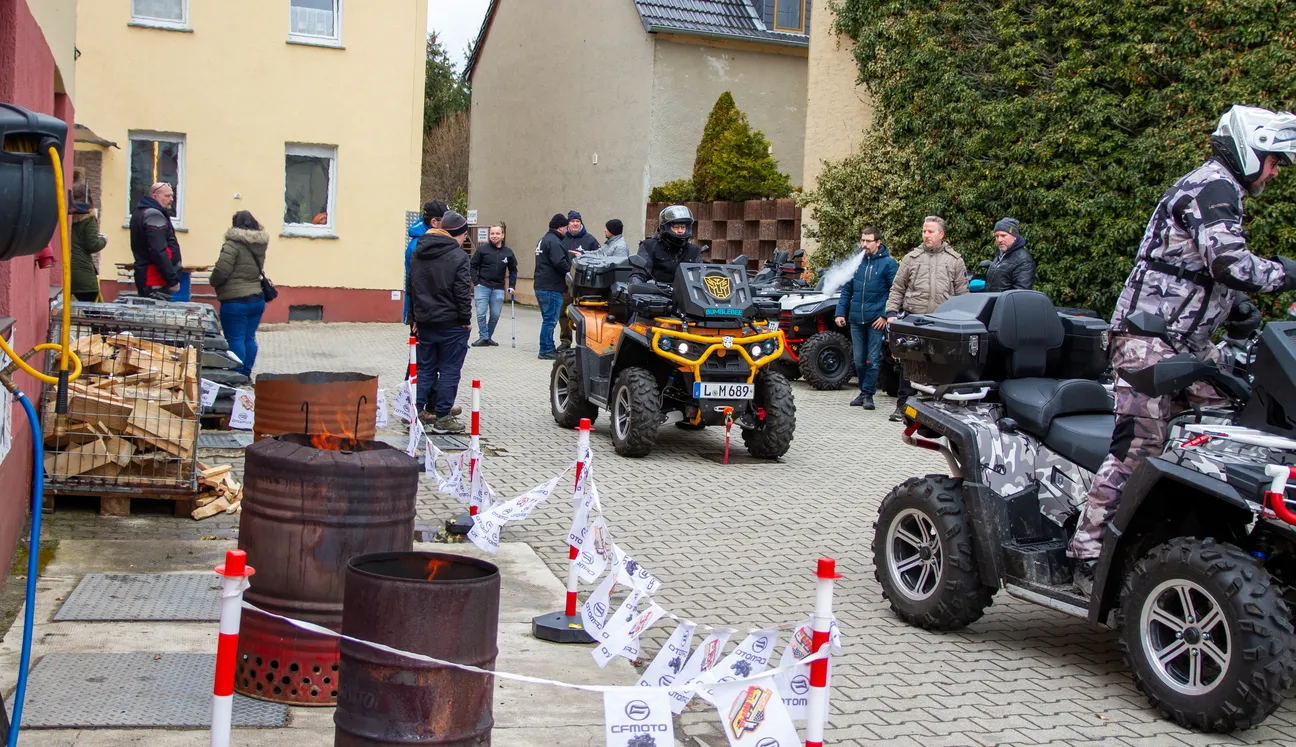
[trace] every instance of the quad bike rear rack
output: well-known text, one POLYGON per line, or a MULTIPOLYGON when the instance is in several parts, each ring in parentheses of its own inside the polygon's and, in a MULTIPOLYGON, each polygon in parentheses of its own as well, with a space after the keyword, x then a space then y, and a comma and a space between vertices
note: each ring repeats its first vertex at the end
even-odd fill
POLYGON ((950 470, 951 477, 961 479, 963 475, 961 468, 951 449, 941 442, 920 437, 915 435, 920 427, 919 422, 915 421, 908 424, 902 433, 902 442, 908 445, 941 453, 946 460, 950 470))

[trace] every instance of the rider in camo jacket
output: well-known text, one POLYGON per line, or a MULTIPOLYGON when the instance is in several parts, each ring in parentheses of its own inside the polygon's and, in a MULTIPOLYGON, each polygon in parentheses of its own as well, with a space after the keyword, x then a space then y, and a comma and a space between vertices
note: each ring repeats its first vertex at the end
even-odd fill
MULTIPOLYGON (((1115 370, 1144 368, 1179 352, 1188 352, 1206 361, 1218 357, 1210 339, 1230 311, 1235 294, 1296 289, 1296 261, 1280 256, 1276 261, 1260 258, 1249 250, 1243 223, 1243 198, 1258 194, 1280 169, 1296 162, 1296 115, 1234 105, 1221 119, 1212 139, 1213 158, 1182 178, 1164 195, 1151 218, 1112 319, 1111 359, 1115 370), (1160 340, 1128 335, 1123 327, 1127 315, 1142 310, 1165 319, 1176 350, 1160 340)), ((1220 397, 1200 381, 1176 397, 1151 398, 1136 392, 1120 377, 1115 386, 1116 424, 1110 451, 1093 482, 1067 555, 1077 559, 1075 585, 1085 595, 1092 591, 1093 567, 1100 553, 1104 527, 1113 516, 1130 473, 1139 460, 1162 452, 1169 418, 1193 405, 1220 403, 1220 397)))

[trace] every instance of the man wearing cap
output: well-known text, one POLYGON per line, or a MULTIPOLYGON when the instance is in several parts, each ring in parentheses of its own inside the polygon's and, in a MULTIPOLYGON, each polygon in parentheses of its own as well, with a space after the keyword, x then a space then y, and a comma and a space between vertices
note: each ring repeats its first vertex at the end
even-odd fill
POLYGON ((411 260, 406 292, 410 299, 412 324, 417 338, 417 367, 418 379, 415 403, 421 421, 434 433, 460 433, 465 426, 453 413, 463 362, 466 355, 471 325, 473 291, 469 271, 469 258, 461 248, 468 228, 466 219, 455 211, 445 211, 440 219, 438 229, 429 231, 419 238, 411 260))
POLYGON ((623 236, 623 222, 618 219, 611 219, 605 223, 605 236, 606 242, 602 248, 597 250, 587 251, 584 256, 591 257, 599 257, 613 259, 621 259, 629 256, 628 246, 623 236))
POLYGON ((553 339, 553 332, 563 305, 563 297, 567 287, 566 276, 572 265, 571 255, 563 242, 569 223, 563 214, 557 213, 549 221, 549 230, 536 246, 535 253, 534 290, 542 314, 539 359, 552 360, 557 357, 553 339))
POLYGON ((1035 262, 1025 246, 1026 242, 1019 232, 1019 220, 1007 216, 994 225, 994 239, 998 249, 987 271, 985 292, 999 292, 1016 289, 1033 289, 1036 272, 1035 262))
MULTIPOLYGON (((419 239, 430 230, 440 230, 441 218, 449 208, 445 202, 440 200, 433 200, 424 203, 420 220, 416 221, 408 230, 408 240, 405 255, 405 277, 408 284, 410 263, 419 239)), ((410 300, 406 294, 403 318, 405 324, 412 324, 413 320, 410 316, 410 300)))
MULTIPOLYGON (((600 246, 594 236, 586 231, 581 214, 577 211, 572 210, 567 213, 568 227, 564 242, 569 254, 573 258, 581 256, 588 252, 593 252, 599 250, 600 246)), ((564 281, 562 305, 559 322, 561 344, 559 349, 571 348, 573 335, 573 325, 567 314, 567 310, 573 302, 569 285, 564 281)))

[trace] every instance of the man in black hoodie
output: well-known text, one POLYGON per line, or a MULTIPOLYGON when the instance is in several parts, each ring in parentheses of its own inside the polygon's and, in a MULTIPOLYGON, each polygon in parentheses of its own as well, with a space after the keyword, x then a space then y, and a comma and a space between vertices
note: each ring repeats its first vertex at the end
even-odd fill
POLYGON ((152 185, 136 206, 130 221, 130 245, 134 260, 134 277, 138 296, 168 300, 179 288, 179 272, 182 262, 180 249, 169 211, 174 199, 174 192, 171 186, 163 181, 152 185))
POLYGON ((471 325, 473 291, 469 271, 469 259, 461 248, 468 228, 466 219, 455 211, 448 211, 441 218, 440 228, 429 231, 419 238, 411 260, 406 292, 410 299, 412 320, 417 339, 417 374, 416 408, 421 421, 434 433, 461 433, 465 425, 452 413, 468 344, 471 325))
POLYGON ((553 339, 553 332, 563 307, 563 297, 567 287, 566 274, 571 269, 572 258, 563 242, 569 221, 559 212, 550 219, 548 233, 538 242, 535 253, 534 289, 542 315, 539 359, 552 360, 557 357, 553 339))
MULTIPOLYGON (((587 252, 598 250, 601 246, 594 236, 586 231, 581 214, 577 211, 572 210, 567 213, 568 225, 567 232, 563 242, 569 254, 573 259, 583 255, 587 252)), ((560 349, 570 348, 573 340, 573 325, 567 312, 574 300, 570 293, 570 288, 565 281, 562 308, 559 321, 560 331, 560 349)))

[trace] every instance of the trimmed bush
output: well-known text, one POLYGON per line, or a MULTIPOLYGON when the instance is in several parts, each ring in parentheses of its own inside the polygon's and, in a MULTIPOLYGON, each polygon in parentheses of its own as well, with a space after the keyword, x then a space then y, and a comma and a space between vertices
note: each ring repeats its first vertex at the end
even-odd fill
POLYGON ((649 202, 685 203, 696 200, 696 193, 691 179, 679 179, 667 183, 661 186, 652 189, 649 196, 649 202))

